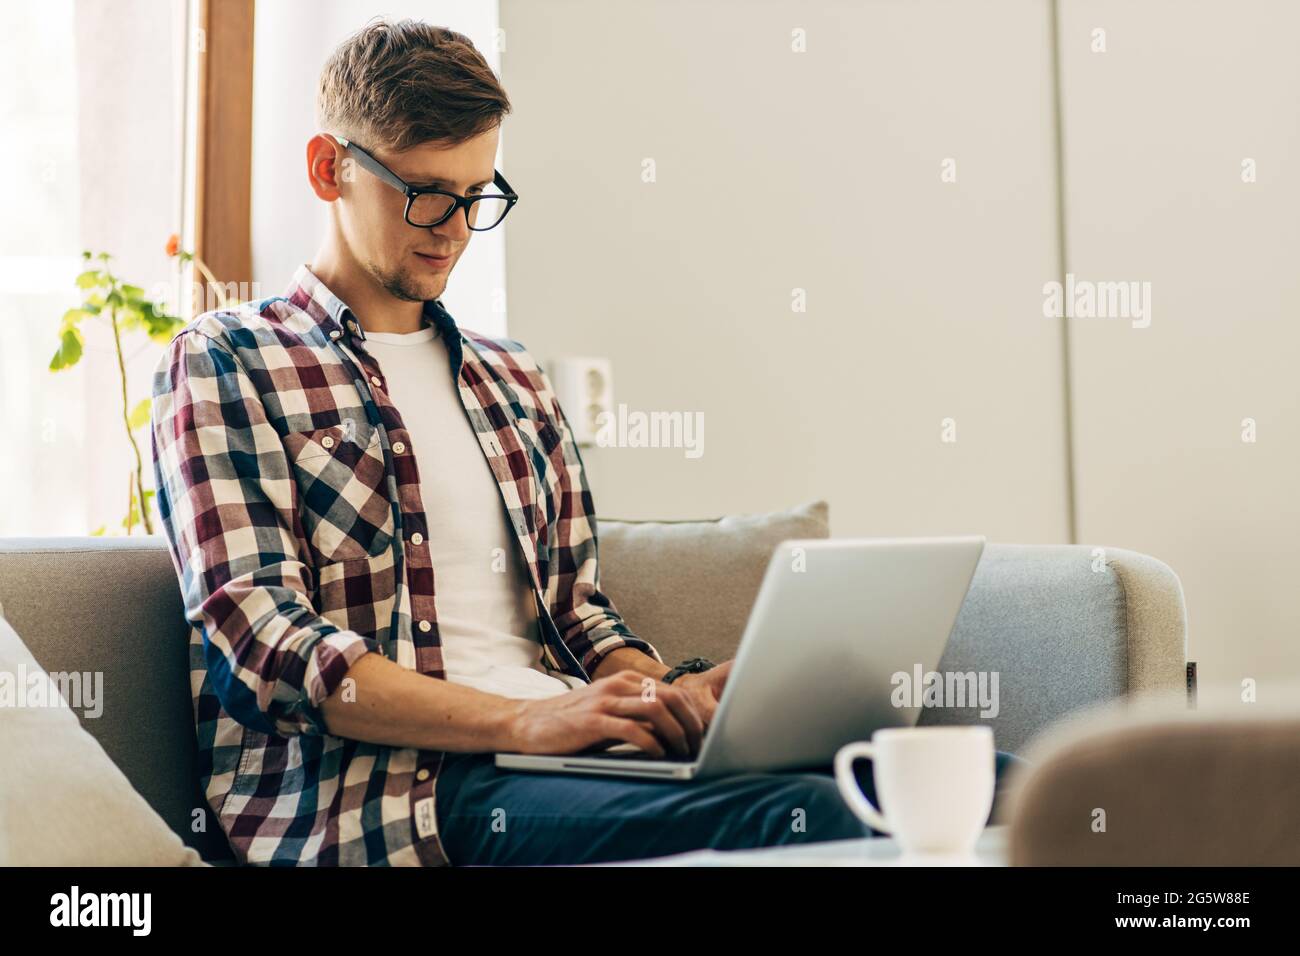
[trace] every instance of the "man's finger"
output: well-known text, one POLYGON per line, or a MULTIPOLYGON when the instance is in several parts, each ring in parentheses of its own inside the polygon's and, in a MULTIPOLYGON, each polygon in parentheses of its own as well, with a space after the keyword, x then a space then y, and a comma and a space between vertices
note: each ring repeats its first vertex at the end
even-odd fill
POLYGON ((705 694, 699 702, 702 713, 701 716, 706 727, 711 723, 717 708, 717 704, 711 695, 705 694))
POLYGON ((715 667, 703 672, 703 676, 707 679, 707 683, 715 692, 719 697, 723 689, 731 668, 732 661, 729 660, 715 667))

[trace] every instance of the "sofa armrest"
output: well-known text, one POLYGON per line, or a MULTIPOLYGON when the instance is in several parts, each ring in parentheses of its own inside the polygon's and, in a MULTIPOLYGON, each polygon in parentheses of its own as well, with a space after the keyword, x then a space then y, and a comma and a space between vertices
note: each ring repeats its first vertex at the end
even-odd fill
POLYGON ((1019 754, 1032 738, 1053 722, 1081 709, 1131 694, 1186 701, 1186 619, 1181 586, 1175 574, 1161 561, 1129 550, 1084 546, 1040 546, 988 544, 938 669, 943 673, 973 673, 989 687, 992 707, 982 700, 965 707, 926 708, 920 725, 987 724, 993 728, 998 749, 1019 754))
POLYGON ((1175 573, 1164 563, 1150 556, 1133 551, 1106 548, 1106 562, 1115 574, 1125 600, 1125 625, 1128 637, 1128 693, 1148 696, 1169 694, 1171 700, 1187 691, 1187 629, 1185 603, 1181 583, 1175 573))

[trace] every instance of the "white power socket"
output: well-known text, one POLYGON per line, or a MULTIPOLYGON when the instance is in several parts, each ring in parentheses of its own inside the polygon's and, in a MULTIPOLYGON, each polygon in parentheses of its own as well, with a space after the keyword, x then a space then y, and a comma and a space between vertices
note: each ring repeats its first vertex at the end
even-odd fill
POLYGON ((558 401, 569 424, 576 444, 586 447, 595 444, 600 413, 607 412, 612 417, 614 413, 611 362, 605 358, 567 356, 550 360, 544 367, 554 389, 558 401))

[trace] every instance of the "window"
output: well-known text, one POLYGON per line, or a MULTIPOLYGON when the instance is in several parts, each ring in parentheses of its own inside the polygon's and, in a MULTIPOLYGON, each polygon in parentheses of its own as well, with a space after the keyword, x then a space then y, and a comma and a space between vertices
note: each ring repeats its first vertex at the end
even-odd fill
MULTIPOLYGON (((63 313, 82 301, 74 280, 83 267, 81 250, 107 251, 123 278, 159 297, 176 295, 176 263, 165 254, 166 238, 182 228, 187 5, 161 0, 129 0, 106 5, 49 0, 12 6, 0 38, 0 55, 8 67, 0 120, 10 185, 0 196, 0 358, 0 418, 7 433, 0 456, 0 535, 86 534, 102 525, 112 534, 126 514, 134 456, 125 434, 116 348, 109 327, 98 319, 84 324, 85 352, 76 367, 55 373, 47 368, 58 346, 63 313)), ((129 405, 148 397, 159 346, 138 335, 124 341, 129 405)), ((153 487, 148 427, 135 431, 145 467, 145 488, 153 487)))

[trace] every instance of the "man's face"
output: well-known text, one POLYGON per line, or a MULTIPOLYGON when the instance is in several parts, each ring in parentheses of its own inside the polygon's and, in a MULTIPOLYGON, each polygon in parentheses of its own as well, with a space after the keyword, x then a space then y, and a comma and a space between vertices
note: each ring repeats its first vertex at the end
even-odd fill
MULTIPOLYGON (((340 225, 345 241, 359 264, 395 298, 413 302, 437 299, 445 291, 450 273, 473 235, 460 208, 448 220, 434 227, 413 227, 405 221, 406 196, 346 156, 341 181, 340 225)), ((412 187, 434 187, 465 196, 493 190, 494 166, 500 131, 495 128, 457 145, 423 144, 399 153, 359 144, 412 187)))

